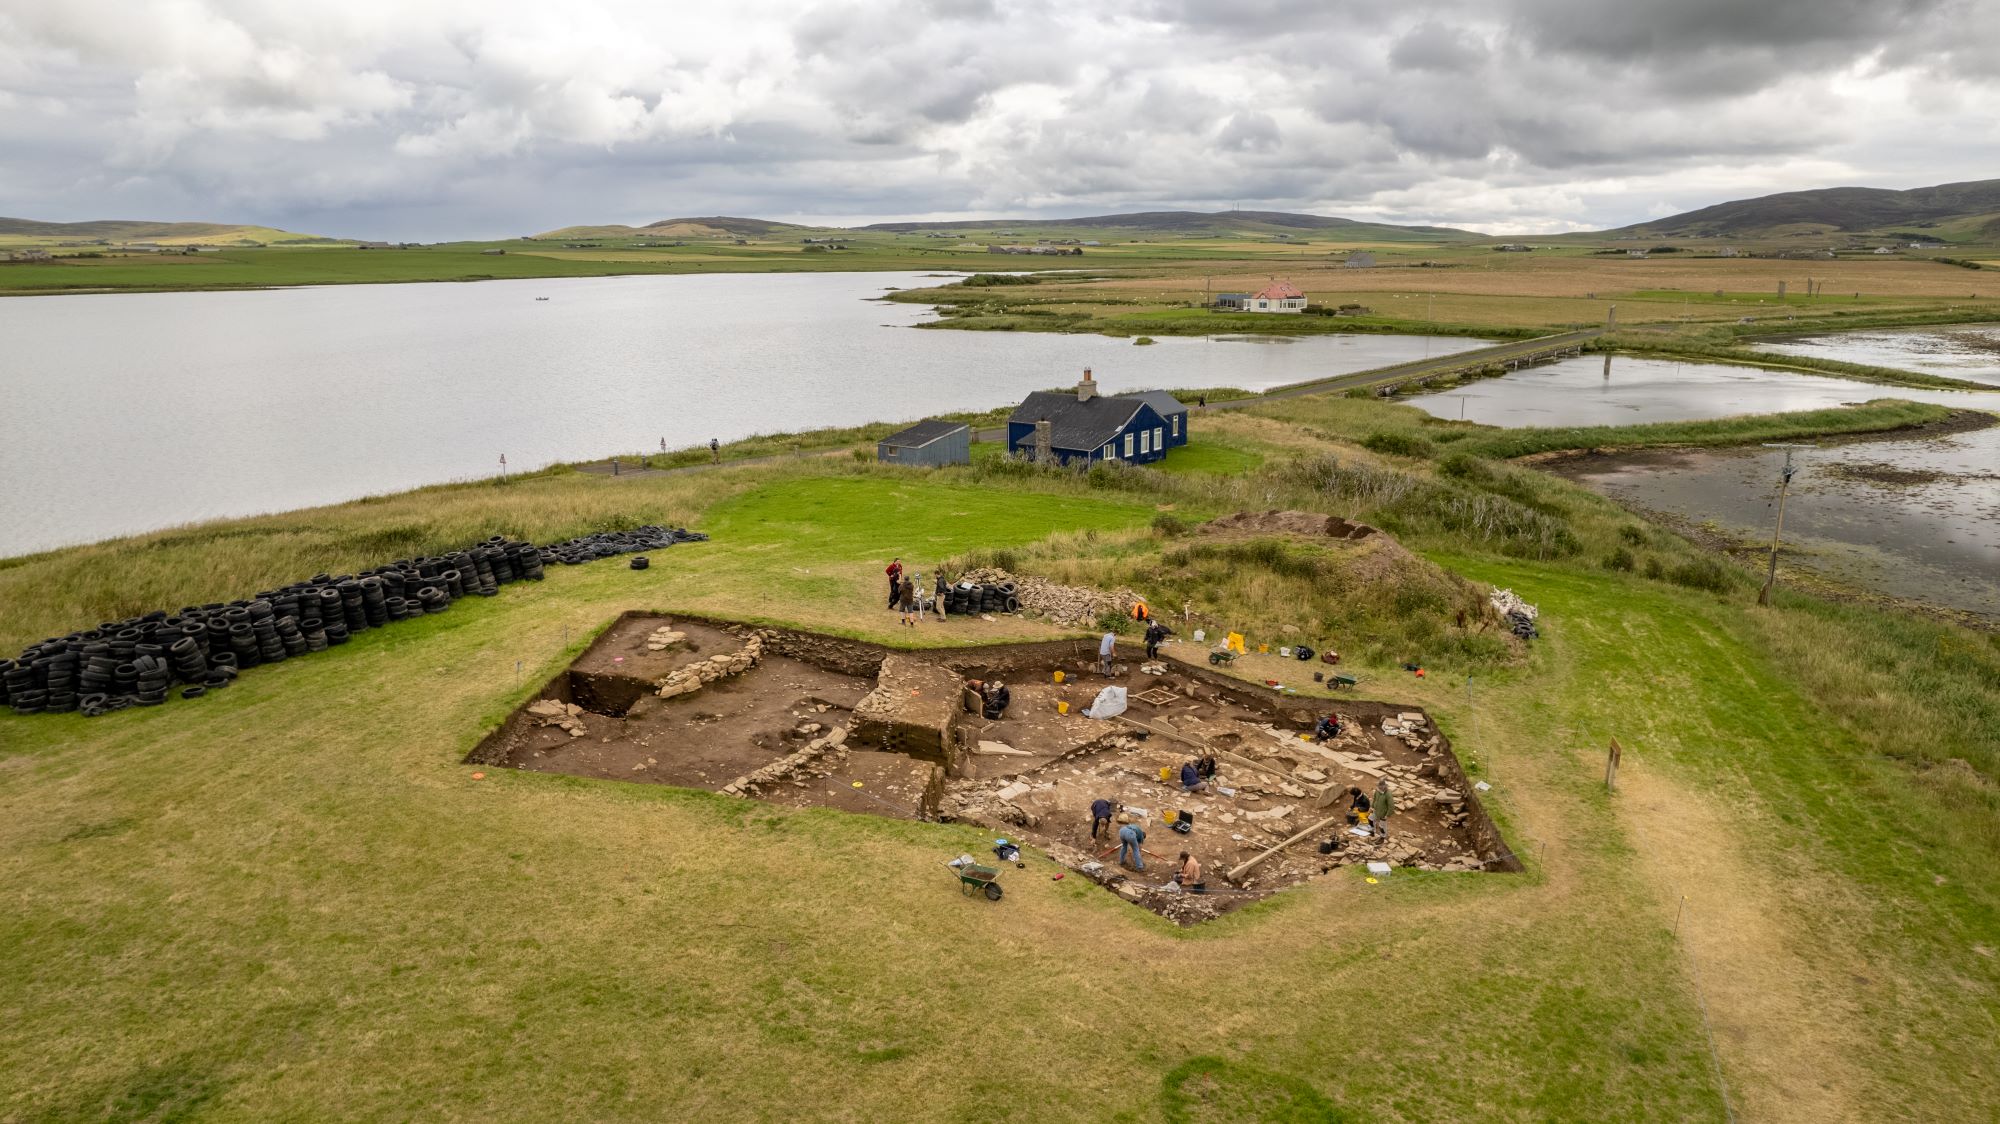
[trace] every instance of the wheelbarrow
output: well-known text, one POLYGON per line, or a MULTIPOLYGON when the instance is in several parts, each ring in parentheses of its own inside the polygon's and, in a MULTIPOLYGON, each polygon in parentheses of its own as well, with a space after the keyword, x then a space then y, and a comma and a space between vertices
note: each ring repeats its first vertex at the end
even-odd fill
POLYGON ((1225 647, 1210 650, 1207 659, 1212 666, 1225 666, 1232 663, 1239 657, 1239 653, 1232 649, 1225 647))
POLYGON ((1353 688, 1358 684, 1358 678, 1354 675, 1342 673, 1338 673, 1327 676, 1326 682, 1330 689, 1353 688))
POLYGON ((971 860, 969 855, 945 863, 957 878, 963 895, 969 896, 975 893, 982 893, 989 901, 999 901, 1004 894, 997 880, 1000 871, 996 868, 981 865, 971 860))

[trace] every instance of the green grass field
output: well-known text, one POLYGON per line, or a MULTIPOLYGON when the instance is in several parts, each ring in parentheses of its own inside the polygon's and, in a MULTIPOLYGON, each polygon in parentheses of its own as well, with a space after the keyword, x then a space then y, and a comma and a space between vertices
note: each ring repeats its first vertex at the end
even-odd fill
MULTIPOLYGON (((1789 595, 1759 610, 1747 575, 1680 580, 1700 552, 1562 480, 1478 456, 1474 468, 1349 445, 1377 432, 1440 433, 1409 407, 1334 398, 1266 405, 1201 421, 1219 440, 1175 453, 1176 469, 1049 476, 1003 462, 910 473, 838 457, 619 479, 562 471, 174 531, 14 560, 0 568, 0 646, 93 621, 510 533, 546 540, 597 527, 683 519, 716 535, 633 572, 614 561, 571 568, 244 678, 214 697, 96 719, 0 715, 0 1120, 589 1119, 593 1120, 1683 1120, 1982 1119, 1994 1104, 2000 847, 2000 644, 1989 634, 1789 595), (768 807, 698 792, 461 766, 464 753, 620 611, 712 612, 911 644, 873 595, 889 555, 926 569, 951 554, 1008 551, 1022 569, 1177 588, 1259 635, 1277 635, 1302 604, 1407 647, 1448 612, 1396 590, 1341 589, 1318 562, 1257 541, 1207 553, 1157 519, 1285 505, 1366 518, 1465 578, 1511 586, 1542 607, 1545 638, 1520 657, 1464 647, 1455 673, 1413 679, 1387 654, 1357 658, 1367 695, 1426 706, 1455 742, 1527 872, 1511 875, 1396 874, 1374 886, 1347 870, 1192 930, 1181 930, 1031 856, 1000 904, 961 898, 937 864, 986 840, 972 828, 768 807), (1603 569, 1597 558, 1621 543, 1663 563, 1659 580, 1603 569), (1603 747, 1615 736, 1627 747, 1620 792, 1603 790, 1603 747)), ((1052 635, 1046 625, 959 620, 915 643, 987 642, 1052 635)))

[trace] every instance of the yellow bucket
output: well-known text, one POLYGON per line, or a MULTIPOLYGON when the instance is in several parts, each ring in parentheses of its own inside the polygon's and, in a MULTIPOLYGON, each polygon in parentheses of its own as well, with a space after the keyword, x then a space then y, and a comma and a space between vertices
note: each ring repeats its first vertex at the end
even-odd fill
POLYGON ((1057 708, 1059 714, 1066 715, 1069 713, 1069 705, 1067 701, 1058 701, 1057 708))
POLYGON ((1053 673, 1053 680, 1057 685, 1062 684, 1065 680, 1065 672, 1058 670, 1053 673))
POLYGON ((1159 779, 1163 782, 1171 781, 1173 771, 1171 767, 1164 766, 1159 769, 1159 779))

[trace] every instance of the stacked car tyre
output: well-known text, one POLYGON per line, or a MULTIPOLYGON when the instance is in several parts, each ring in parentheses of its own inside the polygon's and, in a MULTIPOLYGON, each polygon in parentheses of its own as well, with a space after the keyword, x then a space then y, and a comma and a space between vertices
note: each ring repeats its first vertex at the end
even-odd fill
POLYGON ((134 706, 164 703, 177 683, 183 698, 196 698, 228 685, 241 670, 323 650, 347 642, 355 632, 445 611, 458 597, 497 595, 499 585, 521 580, 543 581, 546 561, 577 562, 706 540, 707 536, 674 528, 652 526, 591 535, 546 547, 501 537, 439 556, 398 560, 357 574, 323 574, 242 600, 185 607, 172 614, 162 609, 31 645, 16 659, 0 660, 0 705, 22 714, 77 710, 94 717, 134 706))

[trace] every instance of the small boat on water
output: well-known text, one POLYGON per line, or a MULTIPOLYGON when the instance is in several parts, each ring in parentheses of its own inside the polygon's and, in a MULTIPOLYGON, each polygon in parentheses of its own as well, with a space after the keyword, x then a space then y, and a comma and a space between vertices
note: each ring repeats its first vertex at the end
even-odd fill
POLYGON ((537 301, 546 301, 550 299, 545 296, 539 296, 533 299, 537 301))

